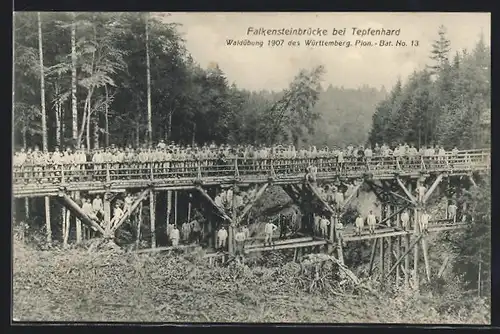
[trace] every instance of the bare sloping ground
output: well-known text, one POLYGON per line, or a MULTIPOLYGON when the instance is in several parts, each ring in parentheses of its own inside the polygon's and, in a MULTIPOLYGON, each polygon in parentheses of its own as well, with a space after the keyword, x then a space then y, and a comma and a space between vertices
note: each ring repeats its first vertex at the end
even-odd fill
MULTIPOLYGON (((489 310, 479 299, 475 308, 468 311, 459 305, 452 311, 438 313, 437 309, 443 308, 432 299, 403 294, 388 296, 384 293, 377 294, 363 289, 341 289, 327 276, 328 283, 316 284, 317 288, 311 288, 314 274, 304 275, 299 264, 291 263, 275 268, 250 267, 236 265, 227 267, 209 268, 201 261, 176 257, 124 254, 112 249, 99 250, 99 254, 80 249, 61 251, 34 251, 16 242, 14 251, 13 312, 14 318, 23 321, 101 321, 110 322, 123 321, 182 322, 307 322, 330 323, 365 322, 376 323, 489 323, 489 310), (331 292, 319 288, 320 285, 336 288, 331 292)), ((373 285, 372 290, 377 291, 377 287, 373 285)))

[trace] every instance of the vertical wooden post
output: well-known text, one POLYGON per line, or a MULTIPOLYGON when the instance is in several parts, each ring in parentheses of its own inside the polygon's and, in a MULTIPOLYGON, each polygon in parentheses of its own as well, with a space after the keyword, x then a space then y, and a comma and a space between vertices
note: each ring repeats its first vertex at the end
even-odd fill
POLYGON ((69 234, 71 223, 71 216, 70 211, 65 208, 65 227, 63 239, 63 247, 66 247, 68 244, 69 234))
POLYGON ((378 242, 378 238, 375 238, 373 242, 372 247, 370 259, 369 270, 369 275, 373 274, 372 273, 373 267, 376 251, 376 247, 378 242))
POLYGON ((151 248, 156 248, 156 231, 155 227, 156 211, 156 204, 155 202, 156 198, 155 193, 153 189, 150 189, 150 216, 151 236, 151 248))
POLYGON ((178 212, 178 191, 174 191, 174 225, 177 226, 178 212))
MULTIPOLYGON (((417 243, 414 247, 414 277, 413 275, 414 281, 414 286, 417 291, 419 288, 418 268, 419 258, 419 248, 417 243)), ((420 220, 420 207, 416 207, 414 210, 414 238, 417 238, 420 233, 420 228, 419 224, 420 220)), ((418 183, 417 186, 419 185, 418 183)))
POLYGON ((111 213, 110 193, 106 192, 103 197, 104 220, 104 222, 106 231, 109 231, 110 227, 111 215, 111 213))
POLYGON ((191 220, 191 205, 192 207, 191 198, 191 193, 189 193, 188 196, 188 204, 187 219, 188 224, 191 220))
MULTIPOLYGON (((337 248, 337 253, 339 260, 342 263, 340 264, 344 264, 343 247, 343 243, 342 239, 338 237, 338 235, 335 236, 336 240, 337 248)), ((335 225, 337 224, 339 217, 336 215, 334 215, 334 221, 333 221, 335 225)), ((341 233, 337 231, 336 230, 335 228, 335 233, 341 233)))
POLYGON ((329 238, 331 243, 334 244, 337 240, 336 236, 335 223, 336 223, 335 214, 331 214, 330 219, 330 233, 329 238))
MULTIPOLYGON (((81 243, 82 239, 82 224, 80 220, 76 217, 76 244, 81 243)), ((74 197, 78 204, 80 201, 80 193, 81 192, 77 191, 74 193, 74 197)))
POLYGON ((480 248, 479 256, 478 273, 478 297, 481 297, 481 288, 482 284, 481 279, 482 261, 481 250, 480 248))
MULTIPOLYGON (((429 260, 428 255, 428 251, 427 246, 426 237, 423 237, 421 241, 422 248, 424 257, 425 266, 426 274, 428 282, 432 281, 431 280, 431 275, 430 277, 431 272, 429 260)), ((417 246, 414 247, 418 247, 418 244, 417 246)))
MULTIPOLYGON (((388 249, 387 266, 387 270, 391 270, 390 269, 392 266, 392 255, 393 257, 392 250, 392 237, 389 236, 387 239, 388 245, 388 249)), ((387 208, 387 217, 390 217, 391 215, 391 205, 388 205, 387 208)), ((388 220, 388 225, 393 226, 392 221, 391 223, 392 218, 388 220)))
MULTIPOLYGON (((404 266, 405 270, 404 275, 405 283, 404 285, 407 290, 409 288, 409 284, 410 264, 410 259, 409 252, 405 257, 405 262, 404 266)), ((410 243, 410 236, 411 235, 407 234, 403 237, 405 237, 405 251, 409 251, 410 243)), ((408 184, 408 189, 411 194, 412 188, 411 183, 408 184)))
POLYGON ((381 281, 383 281, 385 276, 384 273, 385 273, 384 266, 384 237, 382 237, 381 239, 380 237, 380 241, 379 260, 379 265, 381 281))
POLYGON ((62 233, 63 247, 64 245, 65 232, 66 226, 66 207, 62 206, 61 209, 61 231, 62 233))
POLYGON ((30 216, 30 210, 29 199, 27 196, 24 201, 25 211, 25 219, 28 220, 29 220, 30 216))
POLYGON ((167 228, 170 223, 170 219, 172 199, 172 195, 171 191, 167 191, 167 205, 166 220, 166 224, 167 228))
POLYGON ((141 202, 139 205, 139 210, 137 220, 137 232, 136 245, 136 249, 138 249, 140 245, 140 237, 141 233, 142 217, 143 203, 141 200, 141 202))
POLYGON ((52 243, 52 231, 51 226, 50 207, 50 200, 48 196, 45 196, 45 211, 46 231, 46 240, 49 245, 52 243))
MULTIPOLYGON (((396 255, 396 259, 399 259, 401 252, 401 236, 396 236, 396 251, 395 249, 396 255)), ((399 287, 400 279, 400 268, 399 264, 396 268, 396 283, 399 287)), ((397 219, 396 225, 399 227, 400 223, 400 215, 402 214, 398 213, 396 220, 397 219)), ((393 208, 397 211, 398 209, 397 207, 393 208)))
POLYGON ((234 244, 233 246, 234 238, 234 226, 237 222, 236 203, 235 199, 236 197, 236 186, 233 186, 232 207, 232 222, 229 226, 228 230, 228 250, 230 254, 234 254, 234 244))

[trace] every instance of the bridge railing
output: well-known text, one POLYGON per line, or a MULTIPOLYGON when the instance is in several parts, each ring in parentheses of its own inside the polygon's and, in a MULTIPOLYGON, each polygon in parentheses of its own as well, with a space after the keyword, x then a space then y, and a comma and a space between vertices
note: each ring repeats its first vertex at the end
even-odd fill
POLYGON ((366 172, 379 175, 401 172, 430 171, 470 171, 490 168, 490 151, 471 150, 442 156, 384 157, 357 158, 347 157, 340 163, 336 157, 324 158, 307 158, 289 159, 285 158, 263 159, 245 159, 241 158, 221 160, 220 159, 146 162, 125 162, 64 164, 50 165, 29 165, 17 166, 13 168, 13 185, 21 185, 29 183, 60 183, 97 181, 102 182, 110 182, 122 180, 154 180, 183 178, 196 179, 211 177, 231 177, 246 176, 265 177, 274 176, 281 177, 305 175, 309 166, 316 166, 318 176, 332 174, 343 176, 359 176, 366 172))

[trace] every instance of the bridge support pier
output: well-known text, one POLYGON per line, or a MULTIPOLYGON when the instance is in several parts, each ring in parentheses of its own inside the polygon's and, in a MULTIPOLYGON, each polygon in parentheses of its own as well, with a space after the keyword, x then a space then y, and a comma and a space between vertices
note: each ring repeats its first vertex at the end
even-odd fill
MULTIPOLYGON (((150 209, 149 207, 150 215, 150 219, 151 239, 151 248, 156 248, 156 195, 154 189, 151 188, 149 191, 150 203, 150 209)), ((177 196, 177 191, 176 194, 177 196)))
MULTIPOLYGON (((82 239, 82 224, 80 220, 77 216, 76 218, 76 242, 77 244, 81 243, 82 239)), ((80 205, 81 203, 80 193, 79 191, 75 191, 73 196, 76 202, 80 205)))
POLYGON ((52 230, 51 225, 50 206, 50 200, 49 196, 45 196, 45 218, 46 236, 46 240, 49 245, 51 245, 52 241, 52 230))

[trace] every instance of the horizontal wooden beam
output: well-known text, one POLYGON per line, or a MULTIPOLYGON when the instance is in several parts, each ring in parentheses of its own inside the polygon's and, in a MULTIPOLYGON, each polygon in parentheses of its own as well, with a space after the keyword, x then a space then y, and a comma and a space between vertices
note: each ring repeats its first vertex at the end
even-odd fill
MULTIPOLYGON (((303 242, 313 241, 313 237, 304 237, 302 238, 296 238, 283 240, 279 240, 274 242, 275 245, 281 245, 294 243, 303 242)), ((262 247, 265 245, 262 243, 258 243, 260 244, 251 244, 245 245, 245 249, 248 249, 262 247)))
POLYGON ((286 249, 290 249, 308 247, 323 245, 327 244, 327 241, 312 241, 308 242, 305 242, 293 243, 282 245, 272 246, 268 246, 256 248, 252 248, 244 251, 246 252, 244 253, 260 252, 265 251, 270 251, 286 249))
POLYGON ((180 249, 187 249, 192 248, 201 247, 200 245, 196 244, 192 244, 190 245, 184 245, 172 246, 164 247, 150 248, 146 249, 136 250, 135 253, 146 253, 157 252, 161 252, 180 249))

